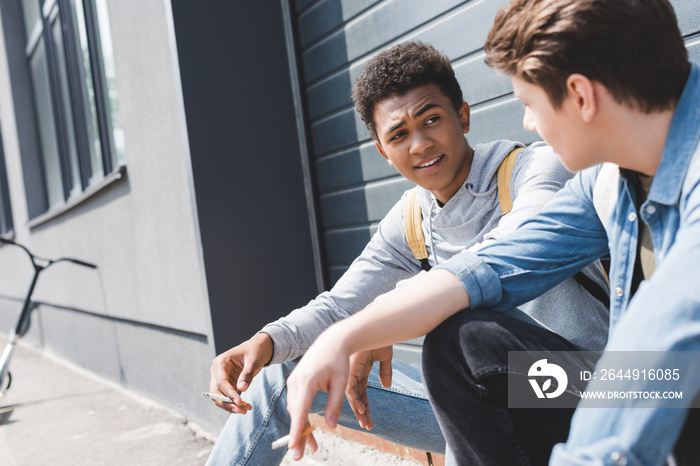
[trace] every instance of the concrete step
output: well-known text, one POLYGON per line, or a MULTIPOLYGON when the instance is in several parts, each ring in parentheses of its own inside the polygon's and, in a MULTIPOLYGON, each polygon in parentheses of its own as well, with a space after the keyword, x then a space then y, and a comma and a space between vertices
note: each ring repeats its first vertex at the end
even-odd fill
MULTIPOLYGON (((215 435, 188 421, 183 415, 77 367, 49 352, 20 341, 14 353, 11 365, 13 376, 12 386, 0 400, 0 463, 4 466, 61 466, 76 465, 203 466, 213 446, 215 435)), ((318 418, 319 428, 315 433, 320 449, 296 462, 289 453, 282 464, 304 466, 328 465, 351 466, 414 466, 425 463, 380 450, 371 446, 324 431, 318 418)), ((4 346, 8 336, 0 333, 0 348, 4 346)))

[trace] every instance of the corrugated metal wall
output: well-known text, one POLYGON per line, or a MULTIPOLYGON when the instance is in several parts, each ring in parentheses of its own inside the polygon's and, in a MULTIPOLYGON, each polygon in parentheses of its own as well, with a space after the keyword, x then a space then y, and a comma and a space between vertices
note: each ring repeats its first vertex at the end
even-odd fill
MULTIPOLYGON (((327 274, 332 285, 361 251, 374 232, 378 222, 411 184, 400 177, 378 153, 362 121, 353 109, 350 93, 352 84, 370 58, 385 47, 406 40, 421 40, 432 44, 451 58, 466 99, 472 109, 472 130, 467 136, 472 145, 496 139, 508 138, 530 143, 539 137, 522 129, 522 107, 513 96, 509 80, 490 69, 483 62, 483 44, 498 9, 510 0, 317 0, 292 0, 297 21, 302 87, 305 92, 311 137, 310 149, 316 172, 322 232, 325 245, 327 274)), ((693 60, 700 62, 700 2, 696 0, 673 0, 679 21, 693 60)))

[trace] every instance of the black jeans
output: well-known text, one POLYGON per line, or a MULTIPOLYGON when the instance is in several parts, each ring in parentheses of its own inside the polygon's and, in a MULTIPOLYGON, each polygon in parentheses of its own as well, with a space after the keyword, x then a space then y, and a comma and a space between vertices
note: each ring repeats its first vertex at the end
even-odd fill
MULTIPOLYGON (((508 409, 508 351, 583 351, 579 347, 550 331, 493 311, 467 310, 450 317, 426 337, 423 349, 423 376, 429 398, 448 446, 458 465, 546 465, 555 444, 566 441, 574 409, 554 408, 508 409)), ((692 409, 674 453, 677 466, 697 464, 700 453, 697 439, 700 432, 700 410, 692 409)), ((521 377, 511 377, 511 383, 522 384, 523 389, 530 390, 525 374, 521 377)), ((566 393, 562 397, 575 395, 566 393)))

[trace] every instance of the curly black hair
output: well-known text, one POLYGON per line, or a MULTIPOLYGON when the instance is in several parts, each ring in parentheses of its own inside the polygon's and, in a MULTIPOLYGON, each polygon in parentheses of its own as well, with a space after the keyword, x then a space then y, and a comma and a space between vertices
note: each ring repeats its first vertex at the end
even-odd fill
POLYGON ((428 84, 436 84, 449 99, 457 112, 463 103, 463 94, 449 59, 430 45, 419 41, 411 41, 401 43, 381 52, 370 60, 356 82, 352 94, 356 109, 365 123, 373 139, 378 141, 374 119, 374 110, 377 103, 392 96, 400 96, 417 87, 428 84))

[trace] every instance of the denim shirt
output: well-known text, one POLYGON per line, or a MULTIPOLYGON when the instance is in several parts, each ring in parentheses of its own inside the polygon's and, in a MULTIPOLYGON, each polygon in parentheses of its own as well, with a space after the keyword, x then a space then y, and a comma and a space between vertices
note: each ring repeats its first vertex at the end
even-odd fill
MULTIPOLYGON (((609 219, 603 225, 594 205, 594 187, 602 166, 596 166, 578 173, 541 211, 518 230, 475 254, 466 252, 439 266, 455 274, 470 295, 472 307, 488 307, 498 311, 509 309, 540 294, 609 250, 611 255, 610 283, 611 287, 610 337, 606 350, 623 351, 700 351, 700 197, 700 67, 693 63, 689 77, 670 126, 661 161, 647 198, 638 211, 635 206, 635 173, 621 170, 609 219), (640 219, 648 224, 653 240, 656 269, 652 277, 642 283, 630 300, 640 219)), ((662 464, 678 437, 688 413, 686 409, 668 409, 665 400, 659 400, 658 408, 635 408, 631 406, 609 409, 579 407, 574 416, 568 441, 555 447, 550 464, 583 465, 618 464, 637 465, 662 464)), ((684 405, 689 407, 700 390, 700 362, 677 362, 670 353, 667 358, 679 367, 682 376, 674 390, 683 390, 684 405)), ((601 382, 593 380, 589 385, 589 391, 601 382)), ((597 364, 604 365, 605 354, 597 364)), ((679 400, 671 400, 677 408, 679 400)))

